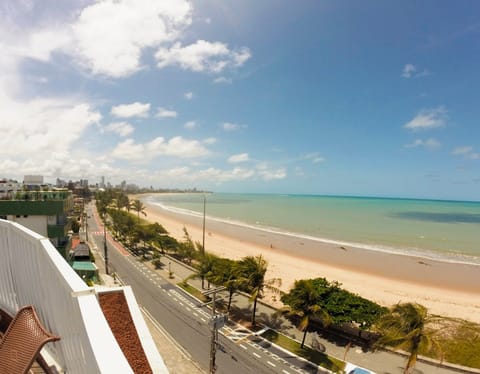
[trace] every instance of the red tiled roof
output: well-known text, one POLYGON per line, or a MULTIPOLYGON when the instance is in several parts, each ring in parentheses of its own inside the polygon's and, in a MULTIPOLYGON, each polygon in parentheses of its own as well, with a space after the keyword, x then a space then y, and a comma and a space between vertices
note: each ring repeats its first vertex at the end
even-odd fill
POLYGON ((80 239, 77 237, 73 237, 72 240, 72 247, 70 248, 75 249, 80 243, 80 239))

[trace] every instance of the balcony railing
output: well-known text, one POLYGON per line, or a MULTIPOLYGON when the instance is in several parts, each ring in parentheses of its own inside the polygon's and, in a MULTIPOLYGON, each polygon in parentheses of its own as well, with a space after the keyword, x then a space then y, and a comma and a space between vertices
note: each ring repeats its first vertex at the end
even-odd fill
POLYGON ((95 295, 95 291, 89 288, 76 274, 47 239, 15 223, 0 220, 0 307, 13 316, 21 306, 30 304, 34 305, 41 320, 48 329, 62 338, 59 342, 51 343, 44 348, 65 373, 129 373, 133 372, 112 333, 105 318, 95 295))

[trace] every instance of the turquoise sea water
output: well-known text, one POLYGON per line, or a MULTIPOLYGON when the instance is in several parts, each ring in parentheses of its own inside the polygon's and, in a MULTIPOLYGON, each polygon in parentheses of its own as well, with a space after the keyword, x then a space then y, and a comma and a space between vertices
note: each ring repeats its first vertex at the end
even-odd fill
MULTIPOLYGON (((206 196, 206 211, 207 217, 229 222, 292 235, 336 242, 342 245, 353 245, 376 250, 412 254, 450 261, 480 263, 480 202, 470 202, 354 197, 343 197, 299 195, 249 194, 212 193, 206 196)), ((171 194, 149 196, 149 201, 174 211, 185 214, 203 215, 203 194, 171 194)))

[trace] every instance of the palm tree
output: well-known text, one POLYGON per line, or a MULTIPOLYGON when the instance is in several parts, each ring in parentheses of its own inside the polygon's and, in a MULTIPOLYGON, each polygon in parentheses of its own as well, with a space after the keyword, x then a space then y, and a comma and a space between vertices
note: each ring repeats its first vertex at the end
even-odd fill
POLYGON ((227 288, 229 295, 229 299, 227 307, 227 313, 231 312, 230 311, 231 305, 234 293, 238 291, 239 287, 239 282, 238 273, 236 269, 238 262, 230 259, 224 258, 217 258, 213 265, 212 276, 210 277, 211 281, 215 284, 220 284, 227 288))
POLYGON ((298 315, 301 319, 299 326, 298 325, 299 330, 304 332, 301 347, 303 348, 310 323, 312 317, 318 318, 325 324, 330 324, 330 317, 327 312, 322 309, 322 300, 331 288, 326 279, 324 284, 317 282, 318 280, 309 279, 307 280, 296 280, 294 286, 287 294, 282 295, 281 301, 288 306, 288 313, 292 315, 298 315))
POLYGON ((426 327, 427 324, 436 320, 436 318, 429 315, 426 308, 420 304, 412 303, 403 303, 395 305, 391 308, 390 313, 388 313, 381 318, 376 327, 382 335, 376 343, 377 346, 391 346, 395 349, 402 349, 410 353, 404 372, 406 374, 412 373, 415 366, 420 349, 430 350, 434 346, 436 353, 440 352, 439 346, 434 337, 434 331, 426 327))
POLYGON ((210 279, 212 278, 213 274, 214 265, 218 258, 218 257, 212 254, 206 253, 201 257, 199 265, 196 272, 196 276, 201 278, 201 286, 203 290, 204 288, 204 282, 206 278, 208 281, 208 288, 210 285, 210 279))
POLYGON ((131 205, 133 210, 137 212, 138 221, 140 221, 139 214, 141 213, 145 216, 147 215, 145 211, 146 209, 146 207, 141 201, 137 199, 138 200, 133 200, 132 204, 131 205))
POLYGON ((257 256, 248 256, 242 259, 238 264, 238 271, 240 284, 251 294, 250 301, 254 303, 253 307, 252 324, 254 327, 257 321, 255 320, 257 303, 258 299, 263 297, 263 295, 265 288, 278 292, 278 287, 281 283, 281 279, 277 278, 269 280, 265 280, 265 275, 268 267, 268 263, 261 254, 257 256))
POLYGON ((122 193, 119 193, 117 197, 117 207, 118 209, 127 208, 127 210, 129 210, 130 202, 129 198, 126 194, 122 193))

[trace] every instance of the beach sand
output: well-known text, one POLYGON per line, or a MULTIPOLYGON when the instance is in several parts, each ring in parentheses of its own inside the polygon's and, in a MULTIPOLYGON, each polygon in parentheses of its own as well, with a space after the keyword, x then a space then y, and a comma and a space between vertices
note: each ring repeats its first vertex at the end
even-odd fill
MULTIPOLYGON (((262 254, 269 264, 266 279, 278 278, 282 280, 281 290, 288 291, 293 285, 295 280, 323 277, 330 281, 338 281, 346 289, 385 306, 391 306, 399 302, 417 302, 428 308, 430 313, 450 317, 456 317, 480 323, 480 266, 474 265, 438 261, 417 257, 380 252, 304 239, 229 224, 206 218, 205 245, 206 251, 220 256, 238 260, 246 256, 254 256, 262 254)), ((146 206, 147 220, 162 224, 172 236, 179 240, 183 240, 185 226, 194 242, 202 242, 202 218, 174 213, 143 200, 143 196, 138 196, 146 206)), ((266 295, 263 301, 280 307, 280 302, 273 299, 272 295, 266 295)))

